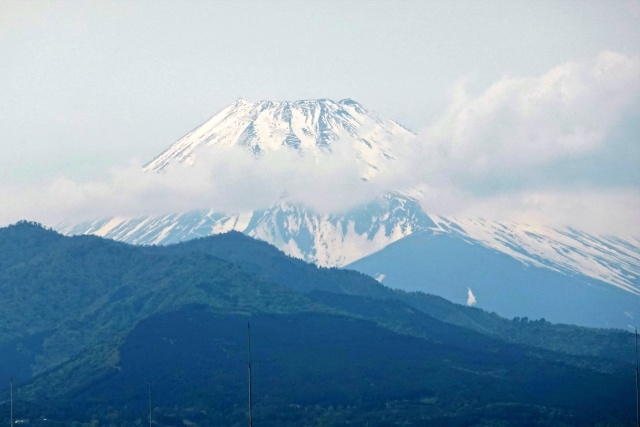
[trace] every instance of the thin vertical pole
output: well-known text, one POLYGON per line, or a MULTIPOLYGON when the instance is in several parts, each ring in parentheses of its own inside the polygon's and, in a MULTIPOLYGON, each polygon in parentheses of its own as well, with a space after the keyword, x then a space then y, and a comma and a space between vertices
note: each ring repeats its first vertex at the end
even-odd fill
POLYGON ((149 421, 149 427, 152 427, 152 413, 151 394, 151 383, 152 382, 148 381, 148 401, 149 413, 148 417, 149 421))
POLYGON ((636 369, 636 407, 637 423, 637 427, 640 427, 640 404, 639 381, 639 373, 638 350, 638 337, 637 328, 635 328, 635 335, 636 369))
POLYGON ((11 427, 14 425, 13 416, 13 382, 11 377, 10 382, 10 425, 11 427))
POLYGON ((252 427, 252 383, 251 360, 251 339, 250 324, 249 321, 247 325, 248 339, 248 386, 249 384, 248 390, 249 396, 248 394, 249 401, 248 399, 249 422, 249 427, 252 427))

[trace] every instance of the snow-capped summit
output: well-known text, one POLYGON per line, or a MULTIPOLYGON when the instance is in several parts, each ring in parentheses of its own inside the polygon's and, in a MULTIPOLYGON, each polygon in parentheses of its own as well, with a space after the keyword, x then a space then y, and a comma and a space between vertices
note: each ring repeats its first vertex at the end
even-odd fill
POLYGON ((411 140, 414 134, 394 121, 383 118, 351 99, 344 99, 338 102, 327 99, 290 101, 262 101, 254 103, 239 99, 182 138, 145 166, 145 171, 161 171, 175 162, 191 163, 196 160, 196 149, 204 146, 215 147, 242 146, 258 157, 263 151, 275 151, 288 148, 317 159, 322 155, 336 150, 339 143, 343 149, 352 151, 358 164, 363 178, 368 179, 374 176, 394 159, 397 145, 411 140))

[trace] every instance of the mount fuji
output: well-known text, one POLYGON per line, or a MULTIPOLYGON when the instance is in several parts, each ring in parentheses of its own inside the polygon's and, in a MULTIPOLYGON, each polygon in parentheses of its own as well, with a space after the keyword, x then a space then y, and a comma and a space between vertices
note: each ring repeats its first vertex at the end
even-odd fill
MULTIPOLYGON (((349 267, 371 275, 389 286, 438 294, 459 303, 473 302, 469 295, 477 297, 477 306, 503 315, 514 316, 544 317, 548 320, 592 326, 626 327, 636 323, 640 315, 640 240, 628 237, 597 236, 572 229, 560 229, 478 219, 447 218, 426 212, 414 192, 392 191, 360 206, 340 212, 320 213, 293 200, 279 200, 270 207, 240 212, 222 212, 214 207, 162 215, 105 218, 81 223, 59 225, 58 230, 67 235, 92 234, 134 244, 168 244, 235 230, 270 243, 289 255, 326 267, 349 267)), ((312 159, 319 164, 332 161, 337 151, 348 152, 364 183, 398 170, 396 159, 416 142, 415 134, 394 121, 383 118, 350 99, 335 101, 322 99, 288 102, 263 101, 255 103, 238 100, 180 139, 144 167, 146 172, 162 174, 175 167, 192 165, 226 147, 242 147, 258 160, 266 153, 285 153, 312 159)))
POLYGON ((334 151, 338 143, 351 149, 364 179, 368 179, 387 169, 394 158, 394 147, 413 138, 414 134, 394 121, 383 118, 373 112, 367 110, 354 100, 346 99, 336 102, 327 99, 273 102, 267 101, 252 103, 239 99, 183 137, 144 167, 146 171, 161 171, 176 162, 191 164, 195 161, 197 150, 205 146, 214 148, 236 146, 244 147, 258 157, 262 152, 291 149, 303 156, 310 156, 317 160, 323 155, 334 151))

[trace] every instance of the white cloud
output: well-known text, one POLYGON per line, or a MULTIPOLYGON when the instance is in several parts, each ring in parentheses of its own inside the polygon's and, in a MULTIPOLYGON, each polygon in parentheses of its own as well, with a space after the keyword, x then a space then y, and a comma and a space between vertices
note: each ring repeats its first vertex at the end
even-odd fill
POLYGON ((612 52, 603 52, 588 63, 568 63, 561 65, 538 77, 522 78, 505 77, 474 99, 466 93, 464 81, 459 82, 452 90, 451 104, 440 120, 422 133, 420 166, 414 161, 415 173, 425 183, 423 204, 427 210, 450 215, 531 221, 561 226, 571 225, 598 232, 636 234, 640 227, 640 190, 628 184, 617 186, 611 183, 598 185, 598 178, 587 165, 597 163, 597 156, 618 159, 620 164, 640 168, 640 159, 625 159, 626 152, 617 153, 611 136, 615 128, 640 98, 640 57, 632 58, 612 52), (556 168, 571 168, 571 175, 556 168), (595 157, 596 162, 580 162, 595 157))
POLYGON ((284 199, 302 203, 321 212, 340 211, 367 201, 383 191, 377 185, 363 181, 352 155, 340 149, 333 155, 320 158, 303 157, 293 150, 266 152, 257 160, 246 149, 239 147, 226 147, 212 150, 208 147, 195 154, 196 161, 191 166, 176 164, 161 173, 143 173, 141 162, 135 161, 126 166, 112 169, 109 179, 101 181, 78 182, 61 176, 47 184, 31 188, 0 187, 0 198, 8 203, 0 212, 0 222, 6 224, 22 219, 36 220, 49 225, 112 216, 132 216, 159 213, 170 213, 203 208, 213 208, 228 212, 238 212, 268 207, 284 199))
POLYGON ((442 118, 423 135, 427 150, 431 153, 427 166, 431 173, 445 173, 460 184, 479 176, 495 175, 526 174, 538 167, 560 159, 577 157, 593 151, 605 145, 610 131, 633 101, 637 99, 640 88, 640 59, 610 52, 603 52, 589 63, 572 62, 561 65, 538 77, 520 78, 505 77, 490 87, 480 96, 471 99, 466 93, 465 82, 461 81, 453 91, 451 104, 442 118))
POLYGON ((456 206, 449 214, 468 218, 482 217, 497 220, 506 219, 523 223, 530 223, 561 227, 571 227, 599 234, 640 236, 640 190, 636 188, 557 190, 528 190, 498 195, 484 198, 467 195, 467 202, 462 206, 456 206))

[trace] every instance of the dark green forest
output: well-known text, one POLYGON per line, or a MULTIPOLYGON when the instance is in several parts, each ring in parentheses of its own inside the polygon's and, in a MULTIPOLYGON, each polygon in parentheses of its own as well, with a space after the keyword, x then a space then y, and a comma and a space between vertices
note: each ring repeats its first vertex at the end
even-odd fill
POLYGON ((35 426, 148 426, 150 382, 153 426, 224 426, 247 425, 248 378, 247 373, 248 344, 247 325, 251 324, 253 420, 255 426, 332 426, 336 425, 405 426, 631 426, 635 420, 635 358, 632 333, 553 324, 541 319, 505 319, 479 309, 456 305, 433 295, 395 291, 358 272, 320 268, 286 256, 270 245, 234 232, 167 246, 136 247, 92 236, 65 237, 34 223, 22 222, 0 230, 0 382, 8 386, 0 394, 0 421, 9 424, 9 380, 13 377, 15 417, 35 426))

